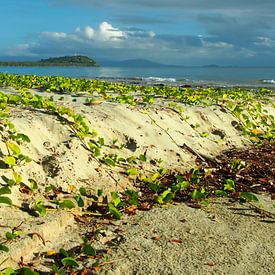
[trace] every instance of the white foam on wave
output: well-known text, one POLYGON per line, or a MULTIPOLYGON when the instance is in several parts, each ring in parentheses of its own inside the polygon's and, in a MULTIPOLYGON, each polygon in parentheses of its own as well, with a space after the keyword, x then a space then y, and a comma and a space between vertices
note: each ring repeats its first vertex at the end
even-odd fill
POLYGON ((275 80, 273 79, 265 79, 267 80, 262 80, 263 83, 274 84, 275 84, 275 80))
POLYGON ((174 78, 170 78, 154 77, 148 77, 144 78, 145 81, 152 82, 171 82, 175 83, 177 80, 174 78))

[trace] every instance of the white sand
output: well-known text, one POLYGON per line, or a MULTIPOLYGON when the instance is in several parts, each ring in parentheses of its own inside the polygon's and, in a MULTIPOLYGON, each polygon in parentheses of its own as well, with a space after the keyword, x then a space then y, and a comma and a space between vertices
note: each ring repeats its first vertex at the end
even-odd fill
MULTIPOLYGON (((275 252, 274 223, 261 222, 261 218, 242 215, 237 211, 230 210, 227 205, 212 204, 204 210, 191 209, 184 204, 140 213, 133 217, 124 217, 125 221, 119 223, 123 231, 124 241, 114 248, 114 258, 126 257, 124 261, 117 261, 109 274, 274 274, 275 266, 275 252), (179 244, 169 243, 169 239, 179 239, 183 242, 179 244), (151 240, 156 235, 160 235, 160 241, 151 240)), ((75 111, 84 115, 90 127, 96 129, 105 140, 104 152, 126 157, 133 155, 137 157, 145 152, 148 159, 142 169, 155 169, 150 163, 150 159, 162 166, 173 170, 182 171, 193 167, 196 156, 180 146, 185 144, 205 156, 212 157, 227 149, 234 147, 240 148, 249 143, 232 125, 232 121, 237 120, 219 107, 194 107, 181 105, 185 111, 181 114, 177 113, 161 104, 144 112, 142 108, 107 102, 90 106, 83 105, 85 97, 77 97, 77 102, 73 102, 71 96, 66 96, 65 101, 60 103, 72 107, 75 111), (114 138, 117 145, 126 144, 128 148, 118 149, 110 148, 114 138), (207 137, 200 136, 204 132, 210 132, 207 137)), ((38 182, 40 191, 32 196, 23 194, 14 186, 11 197, 14 204, 29 203, 42 196, 44 188, 50 184, 61 187, 66 191, 70 191, 70 185, 74 185, 77 189, 82 186, 93 192, 96 188, 103 188, 106 192, 123 190, 134 182, 119 172, 121 167, 110 168, 96 161, 82 145, 80 141, 71 135, 71 130, 52 115, 37 111, 22 110, 15 107, 12 112, 13 121, 18 131, 27 134, 32 142, 23 146, 23 151, 34 161, 19 168, 25 180, 32 178, 38 182)), ((5 260, 0 268, 7 266, 16 266, 21 255, 26 262, 34 260, 38 253, 52 249, 71 248, 80 243, 80 229, 74 220, 73 215, 64 211, 51 211, 43 218, 35 218, 15 208, 0 205, 0 225, 13 227, 23 222, 21 228, 24 234, 10 246, 10 253, 0 253, 0 263, 5 260), (37 233, 43 237, 45 244, 35 234, 32 238, 30 233, 37 233)), ((11 172, 6 169, 1 169, 1 175, 9 177, 11 172)), ((0 236, 4 235, 9 227, 0 227, 0 236)), ((1 150, 5 153, 5 147, 0 143, 1 150)), ((274 212, 274 208, 266 206, 268 210, 274 212)), ((274 109, 270 109, 274 116, 274 109)))

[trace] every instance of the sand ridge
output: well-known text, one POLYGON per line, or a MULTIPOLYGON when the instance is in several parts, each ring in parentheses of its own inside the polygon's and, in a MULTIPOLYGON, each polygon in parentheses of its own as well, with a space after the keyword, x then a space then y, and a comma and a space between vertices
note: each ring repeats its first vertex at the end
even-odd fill
MULTIPOLYGON (((252 217, 240 214, 222 201, 218 201, 203 210, 193 209, 183 204, 154 209, 148 212, 139 212, 136 216, 124 218, 116 224, 121 228, 123 241, 118 241, 113 248, 113 258, 119 260, 99 272, 111 274, 272 274, 275 268, 273 259, 275 255, 274 222, 261 222, 258 216, 252 217), (170 240, 181 240, 174 243, 170 240), (154 240, 158 235, 160 240, 154 240)), ((138 156, 145 153, 148 160, 141 169, 148 170, 154 166, 165 167, 174 171, 185 171, 194 166, 198 151, 201 158, 214 158, 223 151, 232 148, 244 148, 249 142, 235 127, 235 117, 218 106, 186 106, 182 103, 183 113, 176 112, 160 101, 156 105, 145 110, 138 106, 130 106, 112 102, 102 102, 92 105, 85 105, 85 96, 78 95, 76 103, 71 96, 66 95, 62 103, 77 112, 83 114, 91 129, 95 128, 100 137, 104 138, 106 146, 102 149, 105 154, 117 154, 122 157, 133 155, 138 156)), ((18 168, 24 179, 31 178, 38 182, 40 191, 32 197, 20 192, 19 186, 14 188, 10 197, 14 204, 30 203, 42 196, 42 189, 51 184, 62 187, 62 191, 70 191, 73 185, 77 190, 82 186, 94 192, 98 187, 108 191, 121 191, 134 185, 133 179, 121 172, 122 167, 108 167, 90 156, 80 140, 74 137, 70 128, 54 116, 38 110, 19 109, 11 106, 12 120, 18 132, 23 132, 30 137, 31 143, 23 145, 22 151, 34 160, 30 163, 18 168)), ((14 227, 22 222, 23 235, 14 243, 8 254, 0 253, 1 268, 8 266, 16 267, 20 257, 24 255, 25 262, 34 261, 42 253, 52 249, 57 250, 62 247, 70 249, 79 243, 82 230, 75 221, 73 214, 67 211, 54 210, 47 213, 46 217, 36 219, 17 209, 0 205, 0 224, 6 227, 0 227, 1 236, 5 233, 6 229, 14 227)), ((1 169, 1 183, 5 184, 4 178, 10 176, 11 171, 1 169)), ((273 211, 268 198, 263 197, 260 203, 264 204, 269 211, 273 211)), ((41 270, 49 271, 39 260, 37 264, 41 270)), ((2 143, 0 149, 5 153, 5 148, 2 143)), ((270 112, 274 114, 274 109, 270 108, 270 112)), ((113 229, 104 229, 107 233, 113 229)), ((62 193, 60 198, 67 198, 62 193)), ((114 234, 112 241, 118 237, 114 234)), ((236 208, 242 207, 237 203, 236 208)))

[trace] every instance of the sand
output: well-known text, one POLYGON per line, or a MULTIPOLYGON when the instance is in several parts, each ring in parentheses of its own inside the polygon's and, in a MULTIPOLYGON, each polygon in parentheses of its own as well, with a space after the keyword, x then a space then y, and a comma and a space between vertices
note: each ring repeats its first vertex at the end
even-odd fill
MULTIPOLYGON (((140 211, 134 216, 124 215, 121 221, 114 221, 115 226, 102 226, 107 237, 96 241, 95 246, 105 248, 112 248, 110 263, 99 269, 98 274, 274 274, 275 266, 275 232, 274 219, 264 219, 247 206, 220 199, 201 209, 194 209, 182 204, 159 208, 144 212, 140 211)), ((144 171, 161 167, 165 167, 174 171, 186 171, 195 165, 196 155, 185 149, 184 145, 207 158, 213 158, 225 150, 232 148, 243 148, 250 143, 234 126, 235 117, 218 106, 205 107, 181 105, 185 112, 179 114, 162 102, 157 102, 156 106, 144 111, 141 107, 131 106, 110 102, 102 102, 89 106, 84 105, 85 95, 73 97, 66 94, 60 104, 73 108, 75 112, 84 115, 90 127, 95 129, 105 141, 106 146, 102 149, 104 153, 118 154, 123 157, 131 155, 138 156, 145 153, 148 160, 143 167, 144 171), (202 136, 204 132, 211 133, 206 137, 202 136)), ((23 152, 31 157, 32 162, 18 168, 24 179, 33 178, 39 185, 39 192, 31 196, 20 192, 18 186, 14 187, 10 197, 15 205, 33 202, 42 196, 44 188, 51 184, 69 192, 73 188, 78 189, 82 186, 93 192, 98 188, 103 188, 106 194, 112 191, 121 191, 133 185, 134 180, 119 172, 122 167, 108 167, 92 158, 79 139, 73 137, 70 128, 53 116, 37 110, 24 110, 14 107, 11 112, 13 121, 18 131, 27 134, 32 142, 23 146, 23 152)), ((17 267, 22 255, 26 263, 32 262, 38 270, 49 273, 50 269, 41 255, 49 250, 70 249, 78 245, 81 241, 80 237, 87 229, 75 221, 72 211, 50 210, 45 217, 33 217, 15 207, 7 206, 0 204, 0 236, 4 235, 6 231, 20 224, 23 234, 9 245, 10 253, 0 253, 1 270, 8 266, 17 267)), ((263 195, 258 205, 275 214, 270 197, 263 195)), ((4 176, 9 177, 11 172, 2 168, 0 182, 4 184, 4 176)), ((0 150, 5 153, 5 146, 0 142, 0 150)), ((274 115, 275 111, 269 107, 269 111, 274 115)), ((57 99, 61 96, 55 95, 57 99)))

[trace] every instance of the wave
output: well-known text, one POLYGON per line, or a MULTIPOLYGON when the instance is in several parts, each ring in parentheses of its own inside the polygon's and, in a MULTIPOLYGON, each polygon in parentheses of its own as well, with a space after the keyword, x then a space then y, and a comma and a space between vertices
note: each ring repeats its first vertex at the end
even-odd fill
POLYGON ((177 79, 175 78, 168 78, 156 77, 150 76, 152 77, 147 77, 143 78, 144 81, 149 82, 155 82, 153 83, 157 82, 166 83, 168 82, 169 83, 173 83, 177 82, 177 79))
POLYGON ((275 84, 275 80, 273 79, 265 79, 260 81, 263 83, 270 84, 275 84))

